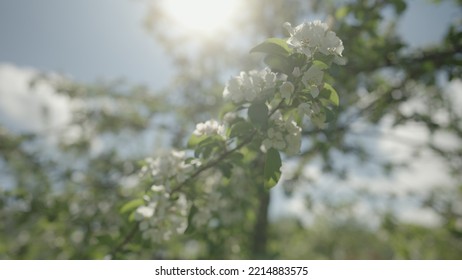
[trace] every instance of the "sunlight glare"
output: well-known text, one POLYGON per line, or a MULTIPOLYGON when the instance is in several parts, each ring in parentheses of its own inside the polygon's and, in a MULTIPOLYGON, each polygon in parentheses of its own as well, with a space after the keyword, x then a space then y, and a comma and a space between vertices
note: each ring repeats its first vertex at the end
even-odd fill
POLYGON ((203 35, 210 35, 219 31, 229 25, 233 19, 238 1, 234 0, 168 0, 163 2, 163 7, 168 16, 174 21, 174 24, 189 32, 192 32, 203 35))

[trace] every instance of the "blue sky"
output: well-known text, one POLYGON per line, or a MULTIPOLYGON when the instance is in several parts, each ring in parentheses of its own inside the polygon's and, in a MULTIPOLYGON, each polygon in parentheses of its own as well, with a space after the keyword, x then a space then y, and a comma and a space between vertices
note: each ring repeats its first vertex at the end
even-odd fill
MULTIPOLYGON (((112 79, 123 77, 132 84, 144 83, 154 89, 159 89, 167 86, 173 74, 173 70, 168 56, 166 56, 161 46, 142 28, 142 21, 145 14, 146 1, 126 0, 84 0, 74 1, 52 0, 1 0, 0 5, 0 63, 7 63, 48 71, 56 71, 67 74, 80 81, 91 82, 99 78, 112 79)), ((410 1, 409 9, 400 25, 400 32, 414 47, 437 41, 442 36, 442 32, 450 21, 456 17, 460 11, 449 2, 439 6, 430 5, 428 1, 410 1)))
POLYGON ((0 5, 0 63, 11 63, 20 66, 28 66, 47 71, 51 70, 68 74, 78 80, 87 81, 93 81, 98 78, 105 78, 109 79, 124 77, 131 83, 144 83, 155 88, 165 87, 171 74, 170 62, 159 45, 148 34, 142 27, 142 21, 145 14, 145 5, 139 1, 121 0, 117 1, 107 0, 85 0, 73 1, 51 0, 30 1, 24 0, 1 0, 0 5))

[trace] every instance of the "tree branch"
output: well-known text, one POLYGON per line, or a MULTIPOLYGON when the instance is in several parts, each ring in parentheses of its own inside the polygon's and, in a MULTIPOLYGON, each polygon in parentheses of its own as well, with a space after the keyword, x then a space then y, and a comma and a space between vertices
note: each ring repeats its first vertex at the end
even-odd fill
MULTIPOLYGON (((242 142, 232 149, 225 152, 220 155, 215 159, 204 165, 200 167, 187 179, 172 189, 170 193, 173 193, 179 191, 183 187, 189 182, 196 177, 206 170, 216 165, 222 161, 230 155, 243 147, 252 141, 257 131, 255 128, 252 133, 242 142)), ((122 242, 119 243, 112 252, 111 255, 115 258, 116 255, 124 246, 130 242, 139 230, 138 223, 136 223, 132 229, 125 237, 122 242)), ((268 118, 272 116, 282 105, 284 103, 284 99, 268 114, 268 118)))
POLYGON ((121 242, 114 248, 110 254, 114 260, 115 258, 116 260, 117 254, 118 252, 123 249, 123 247, 131 241, 139 230, 139 226, 138 228, 139 223, 137 221, 129 232, 125 237, 122 242, 121 242))

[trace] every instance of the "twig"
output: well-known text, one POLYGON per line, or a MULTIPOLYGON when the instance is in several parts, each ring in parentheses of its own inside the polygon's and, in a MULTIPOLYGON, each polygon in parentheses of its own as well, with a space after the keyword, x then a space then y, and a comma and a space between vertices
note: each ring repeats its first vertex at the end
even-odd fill
POLYGON ((129 235, 126 235, 122 242, 119 243, 110 254, 114 260, 115 258, 116 260, 116 256, 119 251, 127 244, 131 241, 138 231, 139 230, 138 223, 135 223, 134 225, 128 234, 129 235))

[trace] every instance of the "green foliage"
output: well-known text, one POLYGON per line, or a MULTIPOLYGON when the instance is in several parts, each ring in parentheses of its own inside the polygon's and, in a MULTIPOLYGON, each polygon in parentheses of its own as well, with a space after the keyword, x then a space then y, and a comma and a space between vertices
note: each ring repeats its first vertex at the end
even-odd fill
POLYGON ((268 54, 264 59, 265 64, 273 71, 277 72, 281 72, 286 74, 290 74, 293 68, 290 63, 290 58, 289 60, 286 56, 275 54, 268 54))
POLYGON ((258 128, 264 129, 267 127, 268 119, 268 115, 269 111, 267 106, 265 103, 259 102, 256 102, 252 103, 248 110, 248 116, 251 122, 258 128))
POLYGON ((271 230, 274 237, 270 247, 278 259, 360 260, 378 260, 403 259, 428 260, 441 259, 445 260, 460 259, 461 255, 460 251, 462 243, 455 238, 450 236, 445 229, 405 223, 400 223, 399 227, 392 231, 372 229, 355 219, 351 219, 344 221, 334 221, 331 216, 317 218, 314 223, 305 228, 293 220, 279 220, 271 230))
POLYGON ((264 171, 265 185, 266 188, 271 188, 275 186, 279 180, 281 175, 281 171, 280 169, 282 165, 280 154, 276 149, 272 148, 271 149, 267 151, 266 155, 264 171))
POLYGON ((122 214, 132 211, 133 211, 139 206, 143 205, 144 203, 143 199, 135 199, 128 202, 121 207, 120 212, 122 214))
POLYGON ((291 54, 291 50, 287 44, 285 39, 277 38, 268 38, 270 39, 266 39, 263 43, 261 43, 250 50, 250 53, 256 52, 260 52, 272 55, 277 55, 286 57, 291 54))
POLYGON ((393 0, 395 1, 391 1, 391 3, 394 7, 395 11, 398 15, 402 14, 406 9, 407 7, 407 3, 403 0, 393 0))
POLYGON ((324 83, 323 91, 321 91, 321 96, 326 96, 326 98, 324 99, 320 98, 321 102, 323 102, 323 100, 325 100, 329 101, 330 104, 337 106, 339 106, 339 97, 336 91, 330 84, 326 83, 324 83))
POLYGON ((194 153, 195 157, 209 158, 213 153, 215 153, 223 148, 223 139, 219 137, 207 137, 198 143, 195 147, 194 153))
POLYGON ((242 120, 235 123, 234 123, 230 130, 229 138, 233 138, 237 137, 243 139, 244 139, 250 136, 254 132, 254 128, 252 124, 244 120, 242 120))

